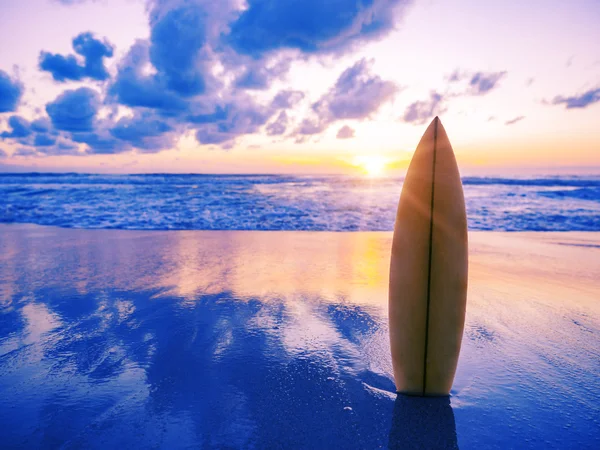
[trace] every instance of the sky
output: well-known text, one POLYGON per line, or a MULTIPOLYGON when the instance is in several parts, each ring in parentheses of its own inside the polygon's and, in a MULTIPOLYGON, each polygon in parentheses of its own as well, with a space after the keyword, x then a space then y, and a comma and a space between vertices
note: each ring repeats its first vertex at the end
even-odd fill
POLYGON ((600 3, 596 0, 547 0, 488 2, 467 0, 0 0, 0 171, 69 171, 115 173, 161 172, 198 173, 341 173, 394 174, 404 172, 427 124, 438 114, 446 129, 463 173, 600 173, 600 3))

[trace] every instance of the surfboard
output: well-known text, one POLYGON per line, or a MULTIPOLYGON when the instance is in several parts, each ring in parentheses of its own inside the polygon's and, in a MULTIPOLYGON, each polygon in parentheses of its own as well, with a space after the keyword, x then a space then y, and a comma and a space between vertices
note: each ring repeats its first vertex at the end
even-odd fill
POLYGON ((405 395, 434 396, 449 395, 457 366, 465 320, 468 267, 468 242, 466 212, 462 185, 454 153, 446 133, 437 116, 427 128, 416 149, 405 178, 397 210, 391 253, 389 296, 389 325, 393 370, 397 392, 405 395))

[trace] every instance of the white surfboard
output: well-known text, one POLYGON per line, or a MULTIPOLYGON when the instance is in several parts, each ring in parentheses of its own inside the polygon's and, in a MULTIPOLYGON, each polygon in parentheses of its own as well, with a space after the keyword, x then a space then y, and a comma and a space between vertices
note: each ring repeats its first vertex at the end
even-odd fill
POLYGON ((402 394, 425 396, 448 395, 454 379, 464 327, 468 271, 468 245, 466 213, 462 185, 453 150, 440 120, 437 116, 426 130, 414 154, 405 179, 398 207, 393 239, 390 270, 389 303, 389 324, 393 369, 397 391, 402 394))

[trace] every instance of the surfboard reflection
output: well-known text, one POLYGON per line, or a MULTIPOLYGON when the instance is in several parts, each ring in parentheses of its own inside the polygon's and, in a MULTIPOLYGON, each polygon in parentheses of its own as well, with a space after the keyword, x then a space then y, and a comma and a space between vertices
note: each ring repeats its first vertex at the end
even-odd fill
POLYGON ((392 424, 389 436, 389 449, 458 449, 455 420, 449 397, 413 397, 398 395, 394 405, 392 424))

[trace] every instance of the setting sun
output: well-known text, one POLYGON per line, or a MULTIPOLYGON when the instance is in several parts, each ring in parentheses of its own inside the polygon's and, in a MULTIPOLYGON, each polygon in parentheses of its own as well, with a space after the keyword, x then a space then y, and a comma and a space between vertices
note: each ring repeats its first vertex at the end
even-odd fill
POLYGON ((354 164, 362 170, 367 176, 374 177, 381 176, 386 168, 387 162, 384 158, 377 156, 357 156, 354 160, 354 164))

